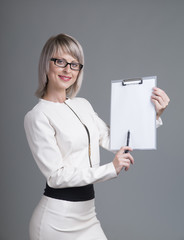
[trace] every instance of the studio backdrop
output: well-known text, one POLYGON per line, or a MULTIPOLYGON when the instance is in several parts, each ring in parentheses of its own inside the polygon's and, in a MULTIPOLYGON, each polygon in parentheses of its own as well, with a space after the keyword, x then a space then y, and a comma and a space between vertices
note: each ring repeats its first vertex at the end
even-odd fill
MULTIPOLYGON (((0 100, 1 108, 1 162, 0 187, 1 191, 0 204, 1 219, 0 230, 0 240, 28 240, 28 228, 30 217, 42 194, 45 186, 45 180, 39 171, 29 149, 23 127, 24 116, 38 101, 34 94, 37 87, 37 71, 40 52, 44 44, 49 37, 60 33, 65 33, 73 36, 80 42, 84 50, 85 60, 83 85, 78 96, 88 99, 99 116, 108 124, 110 123, 110 92, 111 80, 127 78, 150 76, 158 76, 158 87, 163 88, 172 100, 162 117, 164 125, 157 130, 158 145, 157 150, 137 151, 132 152, 136 163, 128 172, 122 171, 117 179, 95 185, 97 215, 109 240, 156 240, 184 240, 184 195, 183 186, 184 176, 183 171, 184 167, 183 146, 184 139, 183 124, 184 120, 183 105, 184 73, 184 0, 93 0, 55 0, 25 1, 1 0, 0 16, 1 34, 0 40, 1 54, 0 60, 1 76, 0 100)), ((101 165, 113 161, 113 154, 101 149, 101 165)))

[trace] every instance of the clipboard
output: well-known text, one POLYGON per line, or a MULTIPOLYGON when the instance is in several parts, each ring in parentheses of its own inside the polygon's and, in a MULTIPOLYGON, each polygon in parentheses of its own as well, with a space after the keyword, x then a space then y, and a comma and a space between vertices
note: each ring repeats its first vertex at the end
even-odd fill
POLYGON ((150 77, 135 78, 131 79, 117 80, 111 80, 111 102, 110 125, 110 149, 113 151, 118 151, 121 147, 126 145, 127 133, 130 130, 130 139, 129 146, 134 149, 156 149, 156 113, 154 105, 151 101, 152 89, 156 86, 157 80, 157 76, 148 76, 150 77))

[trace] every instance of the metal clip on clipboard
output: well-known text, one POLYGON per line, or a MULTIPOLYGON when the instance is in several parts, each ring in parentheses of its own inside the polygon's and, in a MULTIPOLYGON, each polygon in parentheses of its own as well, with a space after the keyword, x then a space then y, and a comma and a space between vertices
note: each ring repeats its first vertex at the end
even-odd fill
POLYGON ((143 82, 142 78, 134 78, 130 79, 122 80, 122 85, 124 86, 136 84, 142 84, 143 82))

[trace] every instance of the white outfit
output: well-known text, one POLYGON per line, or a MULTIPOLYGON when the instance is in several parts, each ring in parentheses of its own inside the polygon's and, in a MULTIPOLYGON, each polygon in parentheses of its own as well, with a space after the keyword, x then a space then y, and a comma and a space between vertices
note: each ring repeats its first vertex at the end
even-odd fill
MULTIPOLYGON (((83 125, 67 105, 63 103, 56 103, 40 99, 38 104, 29 112, 25 115, 25 129, 29 145, 35 160, 39 168, 46 178, 48 185, 53 188, 61 188, 82 186, 114 178, 117 176, 113 163, 109 163, 99 167, 99 144, 103 147, 108 149, 109 145, 109 128, 96 114, 87 100, 81 98, 67 99, 66 102, 77 114, 81 120, 87 127, 90 133, 91 151, 91 157, 92 169, 90 166, 88 152, 88 135, 83 125)), ((80 202, 73 202, 55 199, 49 197, 43 196, 39 204, 33 214, 30 224, 30 240, 58 240, 62 239, 67 240, 105 240, 106 238, 96 217, 94 199, 80 202)))
MULTIPOLYGON (((34 158, 39 168, 45 177, 49 186, 53 188, 60 188, 84 186, 90 184, 107 180, 117 177, 116 171, 112 162, 104 165, 100 167, 99 149, 99 145, 107 149, 109 148, 109 128, 96 114, 88 101, 82 98, 76 98, 72 99, 68 99, 63 103, 57 103, 40 99, 38 104, 29 112, 25 115, 25 129, 28 142, 34 158), (89 130, 91 143, 91 157, 92 169, 90 166, 89 160, 88 137, 87 133, 83 125, 72 111, 66 104, 72 108, 89 130)), ((73 202, 55 199, 49 197, 43 196, 32 217, 30 225, 30 236, 31 240, 94 240, 105 240, 106 238, 96 217, 94 203, 94 199, 80 202, 73 202)), ((157 126, 162 124, 157 122, 157 126)))
POLYGON ((60 200, 44 196, 43 195, 40 202, 36 208, 32 216, 30 223, 30 240, 107 240, 107 239, 101 227, 100 223, 97 219, 95 209, 94 200, 95 199, 81 202, 75 202, 60 200))

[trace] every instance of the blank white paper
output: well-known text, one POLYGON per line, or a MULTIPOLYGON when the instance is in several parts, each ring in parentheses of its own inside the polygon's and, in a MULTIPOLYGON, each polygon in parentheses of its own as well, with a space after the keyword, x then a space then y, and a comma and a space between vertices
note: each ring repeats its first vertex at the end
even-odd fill
POLYGON ((155 108, 151 100, 152 90, 156 85, 156 76, 152 77, 146 77, 142 78, 143 82, 142 84, 132 84, 124 86, 122 84, 122 80, 113 80, 111 83, 111 107, 110 126, 111 124, 110 133, 110 146, 111 150, 119 150, 121 147, 126 145, 127 133, 130 129, 130 141, 129 146, 135 149, 156 149, 156 115, 155 108))

